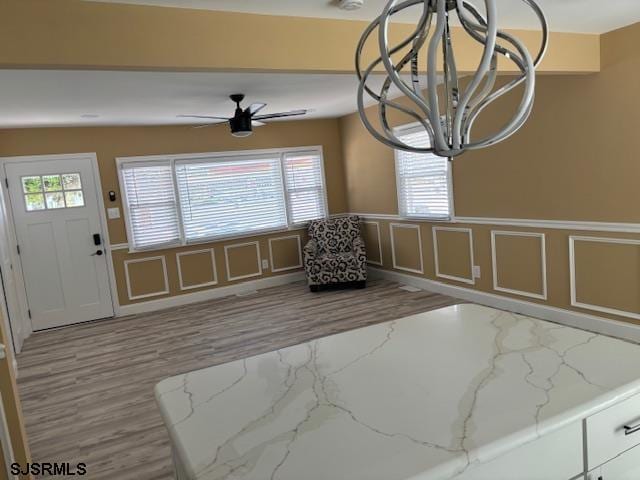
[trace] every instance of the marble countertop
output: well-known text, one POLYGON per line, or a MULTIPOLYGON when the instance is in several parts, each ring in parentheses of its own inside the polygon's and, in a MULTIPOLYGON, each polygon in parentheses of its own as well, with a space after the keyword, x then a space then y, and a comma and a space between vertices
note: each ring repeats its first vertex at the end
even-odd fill
POLYGON ((372 480, 447 479, 461 473, 474 463, 487 461, 507 451, 640 392, 640 346, 596 334, 477 305, 465 304, 433 311, 324 338, 282 350, 169 378, 156 386, 157 400, 185 475, 192 480, 236 479, 249 480, 372 480))

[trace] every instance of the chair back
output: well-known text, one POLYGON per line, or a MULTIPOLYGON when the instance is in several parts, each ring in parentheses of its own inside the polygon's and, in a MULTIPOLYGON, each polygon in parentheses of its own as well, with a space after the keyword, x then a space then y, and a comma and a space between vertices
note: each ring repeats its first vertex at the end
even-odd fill
POLYGON ((316 220, 310 221, 308 229, 309 237, 315 241, 321 253, 337 254, 351 251, 353 243, 356 239, 360 237, 360 220, 358 216, 346 216, 333 218, 316 220))

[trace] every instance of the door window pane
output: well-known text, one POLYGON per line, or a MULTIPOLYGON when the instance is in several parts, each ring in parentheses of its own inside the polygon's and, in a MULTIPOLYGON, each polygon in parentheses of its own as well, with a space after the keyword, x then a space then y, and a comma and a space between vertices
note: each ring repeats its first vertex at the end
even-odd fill
POLYGON ((62 174, 62 181, 64 190, 77 190, 81 189, 81 182, 80 175, 76 173, 72 173, 70 174, 62 174))
POLYGON ((29 194, 25 195, 25 200, 27 211, 31 211, 44 210, 45 208, 45 203, 43 194, 39 193, 40 194, 29 194))
POLYGON ((62 191, 62 186, 61 179, 59 175, 46 175, 42 177, 45 191, 62 191))
POLYGON ((41 177, 37 176, 30 176, 28 177, 22 177, 22 184, 24 193, 34 193, 42 191, 42 184, 41 177))
POLYGON ((47 209, 55 209, 64 208, 65 204, 64 197, 62 192, 54 192, 52 193, 46 193, 45 195, 46 201, 46 205, 47 209))
POLYGON ((69 191, 65 192, 66 207, 80 207, 84 206, 83 192, 80 190, 76 191, 69 191))

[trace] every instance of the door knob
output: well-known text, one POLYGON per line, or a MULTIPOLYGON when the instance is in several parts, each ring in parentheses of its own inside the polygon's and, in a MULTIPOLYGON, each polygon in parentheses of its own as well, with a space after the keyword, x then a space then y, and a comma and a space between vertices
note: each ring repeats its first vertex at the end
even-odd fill
POLYGON ((94 253, 90 255, 93 256, 97 256, 95 255, 99 256, 103 255, 103 251, 99 249, 94 253))

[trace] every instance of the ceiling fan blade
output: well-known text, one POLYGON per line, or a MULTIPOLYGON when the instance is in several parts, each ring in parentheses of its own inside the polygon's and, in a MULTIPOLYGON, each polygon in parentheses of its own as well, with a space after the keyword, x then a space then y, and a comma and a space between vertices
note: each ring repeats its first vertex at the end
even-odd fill
POLYGON ((252 126, 255 127, 259 127, 264 126, 267 124, 265 123, 260 121, 252 120, 252 126))
POLYGON ((216 122, 218 123, 213 123, 198 125, 192 127, 192 128, 197 129, 206 128, 216 126, 222 124, 222 122, 216 122))
POLYGON ((226 117, 212 116, 192 115, 177 115, 177 117, 182 118, 192 118, 207 119, 214 120, 227 121, 230 119, 226 117))
POLYGON ((263 120, 276 118, 296 116, 305 115, 309 110, 300 109, 302 110, 297 110, 286 112, 277 113, 262 115, 254 116, 253 119, 256 120, 263 120))
POLYGON ((264 103, 253 103, 245 110, 248 111, 253 115, 254 115, 264 108, 268 104, 264 103))

